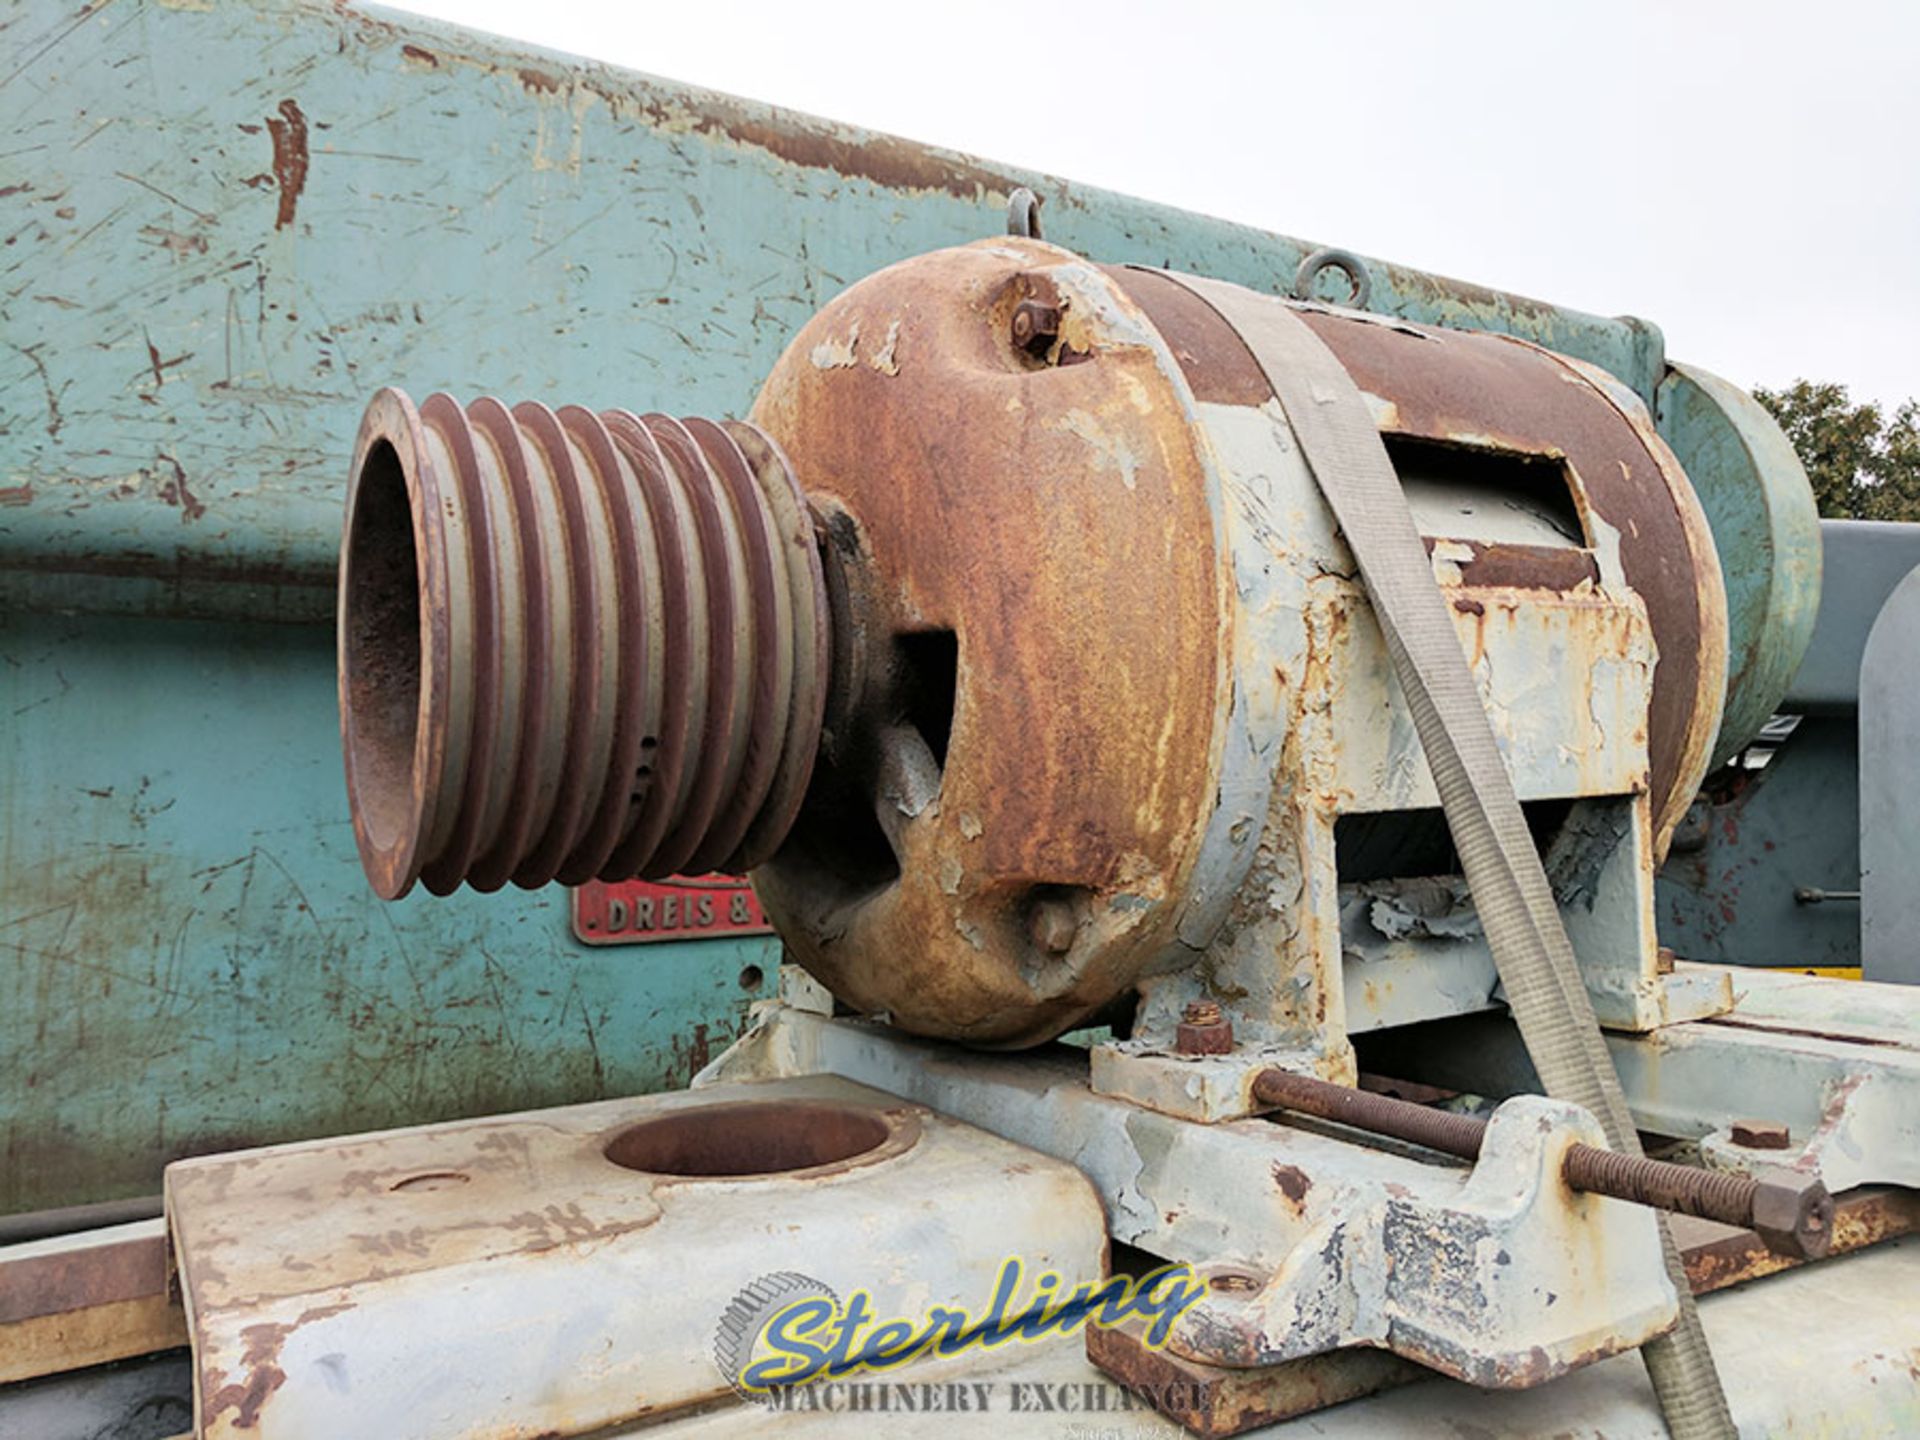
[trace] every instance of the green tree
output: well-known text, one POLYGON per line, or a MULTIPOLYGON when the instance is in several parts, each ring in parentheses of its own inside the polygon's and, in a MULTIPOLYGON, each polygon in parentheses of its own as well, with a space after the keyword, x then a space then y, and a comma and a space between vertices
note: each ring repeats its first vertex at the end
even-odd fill
POLYGON ((1845 385, 1798 380, 1782 391, 1755 388, 1755 397, 1772 413, 1803 462, 1823 517, 1895 521, 1920 521, 1920 403, 1909 398, 1888 417, 1877 402, 1852 403, 1845 385))

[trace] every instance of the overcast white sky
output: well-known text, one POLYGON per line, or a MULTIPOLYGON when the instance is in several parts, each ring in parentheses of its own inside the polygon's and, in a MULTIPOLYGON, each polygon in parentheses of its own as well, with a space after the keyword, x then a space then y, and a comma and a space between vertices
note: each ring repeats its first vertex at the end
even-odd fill
POLYGON ((1920 391, 1920 4, 1585 0, 1325 0, 1321 3, 933 3, 815 0, 618 4, 588 0, 397 0, 401 7, 610 62, 1606 314, 1635 313, 1663 327, 1670 352, 1748 386, 1808 378, 1843 381, 1859 396, 1895 402, 1920 391))

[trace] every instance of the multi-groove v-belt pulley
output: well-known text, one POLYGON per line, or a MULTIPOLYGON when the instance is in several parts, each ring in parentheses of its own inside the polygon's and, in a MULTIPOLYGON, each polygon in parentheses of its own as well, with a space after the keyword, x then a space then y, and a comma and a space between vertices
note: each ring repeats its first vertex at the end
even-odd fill
POLYGON ((416 410, 404 394, 383 390, 368 409, 356 457, 341 601, 342 704, 357 835, 377 890, 395 899, 419 880, 441 895, 466 882, 478 889, 753 868, 771 856, 791 826, 813 767, 827 680, 829 632, 820 558, 806 501, 776 446, 751 424, 481 400, 465 407, 436 394, 416 410), (411 532, 418 544, 385 549, 368 538, 411 532), (389 643, 418 628, 415 646, 389 643))

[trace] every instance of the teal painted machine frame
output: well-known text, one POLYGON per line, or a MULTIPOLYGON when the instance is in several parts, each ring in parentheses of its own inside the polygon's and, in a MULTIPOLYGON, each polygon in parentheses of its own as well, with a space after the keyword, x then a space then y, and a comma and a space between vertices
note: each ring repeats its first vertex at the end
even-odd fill
MULTIPOLYGON (((0 1214, 153 1193, 165 1160, 207 1150, 574 1101, 679 1084, 739 1027, 777 948, 767 939, 592 949, 570 938, 564 891, 381 904, 360 878, 340 778, 332 672, 333 573, 348 451, 365 397, 379 384, 711 414, 741 413, 787 338, 839 287, 894 260, 998 231, 1016 185, 1039 192, 1048 236, 1104 260, 1163 264, 1280 291, 1315 245, 411 19, 306 0, 259 4, 185 0, 27 0, 0 20, 0 726, 6 853, 0 857, 0 1214)), ((1667 417, 1683 462, 1751 467, 1753 445, 1702 418, 1670 379, 1660 332, 1371 261, 1372 309, 1423 321, 1514 333, 1607 368, 1667 417)), ((1817 572, 1734 612, 1734 651, 1780 667, 1779 605, 1811 612, 1817 572)))

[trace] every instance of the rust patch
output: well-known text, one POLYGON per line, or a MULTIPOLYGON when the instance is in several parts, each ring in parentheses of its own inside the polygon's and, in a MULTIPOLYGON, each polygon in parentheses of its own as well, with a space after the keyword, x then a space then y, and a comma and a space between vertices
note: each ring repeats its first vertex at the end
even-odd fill
POLYGON ((1696 730, 1711 727, 1721 696, 1702 694, 1705 612, 1676 490, 1687 483, 1648 447, 1607 396, 1552 353, 1506 336, 1424 329, 1425 344, 1393 328, 1309 311, 1301 316, 1349 371, 1361 389, 1392 401, 1397 432, 1438 441, 1494 446, 1522 454, 1563 454, 1586 508, 1619 533, 1620 561, 1627 583, 1644 599, 1661 662, 1655 671, 1649 717, 1650 790, 1657 834, 1667 831, 1692 797, 1687 762, 1696 730))
POLYGON ((149 1235, 81 1249, 11 1260, 6 1263, 6 1284, 0 1288, 0 1325, 79 1311, 108 1304, 167 1294, 166 1237, 157 1231, 149 1235))
POLYGON ((1387 1351, 1364 1349, 1343 1350, 1271 1366, 1237 1369, 1212 1366, 1176 1355, 1169 1348, 1151 1349, 1144 1344, 1144 1324, 1136 1318, 1114 1328, 1091 1324, 1084 1329, 1088 1361, 1142 1401, 1197 1436, 1233 1436, 1428 1376, 1428 1371, 1387 1351))
MULTIPOLYGON (((1596 586, 1600 583, 1599 565, 1593 552, 1585 549, 1449 539, 1450 546, 1463 546, 1472 551, 1471 558, 1455 562, 1463 585, 1490 588, 1527 588, 1569 593, 1585 584, 1596 586)), ((1423 537, 1429 554, 1434 549, 1435 537, 1423 537)))
POLYGON ((193 254, 206 255, 209 249, 207 238, 203 234, 177 231, 163 226, 148 225, 141 228, 140 235, 149 238, 149 243, 167 250, 177 258, 193 254))
MULTIPOLYGON (((1700 1023, 1773 1034, 1847 1043, 1853 1045, 1901 1048, 1906 1044, 1903 1040, 1797 1026, 1787 1022, 1761 1018, 1749 1018, 1729 1014, 1703 1017, 1700 1023)), ((1858 1087, 1859 1077, 1849 1077, 1837 1087, 1838 1093, 1826 1104, 1823 1114, 1831 1120, 1838 1112, 1838 1103, 1858 1087)))
POLYGON ((34 498, 34 491, 30 482, 17 486, 0 488, 0 506, 18 507, 31 504, 34 498))
POLYGON ((234 1429, 250 1429, 256 1427, 262 1408, 271 1395, 285 1383, 285 1374, 277 1362, 285 1340, 304 1324, 355 1308, 349 1303, 309 1309, 291 1324, 263 1323, 245 1327, 241 1332, 245 1345, 241 1362, 247 1373, 244 1381, 227 1382, 225 1370, 213 1367, 203 1377, 204 1412, 201 1423, 203 1431, 213 1429, 213 1421, 230 1409, 235 1412, 234 1429))
POLYGON ((795 339, 756 402, 755 419, 779 441, 825 522, 835 633, 831 736, 792 842, 754 877, 762 901, 795 956, 847 1003, 913 1032, 1011 1048, 1050 1039, 1129 984, 1171 934, 1172 906, 1198 849, 1211 802, 1221 565, 1188 403, 1163 357, 1102 317, 1106 281, 1064 265, 1065 251, 1011 240, 924 255, 869 278, 828 305, 795 339), (815 347, 847 340, 857 323, 863 345, 897 334, 898 375, 861 364, 820 369, 809 361, 815 347), (1011 322, 1028 303, 1058 313, 1059 337, 1037 356, 1011 322))
POLYGON ((438 68, 438 56, 432 51, 413 44, 403 44, 401 48, 403 59, 432 68, 438 68))
MULTIPOLYGON (((1690 1287, 1695 1294, 1705 1294, 1809 1262, 1771 1251, 1755 1232, 1677 1214, 1671 1220, 1676 1243, 1681 1249, 1690 1287)), ((1829 1258, 1858 1250, 1875 1243, 1920 1231, 1920 1194, 1891 1187, 1862 1187, 1835 1199, 1829 1258)))
MULTIPOLYGON (((986 194, 1006 194, 1026 182, 956 155, 948 155, 905 140, 826 127, 798 128, 792 115, 767 116, 750 107, 703 94, 665 99, 656 91, 643 92, 648 99, 626 92, 597 91, 616 109, 636 109, 656 126, 691 129, 695 133, 758 149, 796 166, 830 171, 845 178, 866 180, 880 187, 899 190, 941 191, 970 202, 986 194)), ((522 84, 541 91, 561 88, 553 77, 521 70, 522 84)))
MULTIPOLYGON (((1693 796, 1688 763, 1702 731, 1711 732, 1721 695, 1702 683, 1713 639, 1681 501, 1687 481, 1606 394, 1570 362, 1528 342, 1500 335, 1358 319, 1310 308, 1297 313, 1334 354, 1363 392, 1389 402, 1391 434, 1467 448, 1563 458, 1583 505, 1620 535, 1620 561, 1627 583, 1644 598, 1661 661, 1654 674, 1649 733, 1650 787, 1657 836, 1669 831, 1693 796)), ((1272 392, 1244 341, 1210 307, 1172 280, 1149 270, 1108 268, 1166 339, 1199 401, 1256 406, 1271 400, 1272 392)), ((1517 554, 1488 556, 1488 568, 1470 583, 1490 586, 1502 571, 1528 586, 1542 584, 1534 557, 1517 554)), ((1553 562, 1555 578, 1577 583, 1592 557, 1553 562)))
POLYGON ((1003 192, 1015 186, 1014 180, 957 160, 950 160, 908 142, 890 138, 851 140, 829 132, 803 132, 785 129, 765 121, 741 119, 719 125, 729 139, 764 150, 792 164, 830 170, 843 176, 868 180, 883 188, 940 190, 969 201, 986 192, 1003 192))
POLYGON ((1394 293, 1404 298, 1420 297, 1437 308, 1441 303, 1487 317, 1511 316, 1543 326, 1555 324, 1563 317, 1555 305, 1523 296, 1448 277, 1437 276, 1395 265, 1375 263, 1376 273, 1383 273, 1394 293))
POLYGON ((1298 1167, 1274 1162, 1271 1172, 1276 1185, 1297 1215, 1303 1212, 1305 1198, 1311 1187, 1311 1179, 1298 1167))
POLYGON ((276 230, 286 228, 293 223, 299 198, 304 188, 309 166, 306 118, 295 100, 287 98, 278 105, 279 118, 268 117, 266 121, 273 148, 272 170, 278 185, 278 206, 275 225, 276 230))
MULTIPOLYGON (((323 594, 330 612, 338 578, 329 570, 307 569, 297 564, 237 563, 221 557, 198 553, 167 561, 162 572, 171 579, 251 586, 277 590, 298 589, 323 594)), ((75 556, 21 553, 8 561, 12 569, 33 573, 82 575, 115 578, 149 578, 163 565, 151 552, 135 551, 124 554, 89 553, 75 556)), ((220 1148, 244 1148, 265 1142, 256 1136, 220 1148)), ((29 492, 23 498, 0 503, 26 504, 34 497, 29 492)), ((31 492, 31 485, 16 488, 31 492)))
POLYGON ((206 512, 206 505, 191 491, 183 466, 172 456, 164 453, 157 457, 164 461, 173 469, 173 478, 165 482, 160 488, 159 497, 163 502, 181 508, 183 523, 199 520, 206 512))
POLYGON ((1104 270, 1144 309, 1169 346, 1197 400, 1206 403, 1259 407, 1274 397, 1262 371, 1239 338, 1206 302, 1182 285, 1158 273, 1121 266, 1103 266, 1104 270))
POLYGON ((694 1026, 692 1035, 687 1048, 687 1060, 690 1076, 698 1073, 710 1063, 711 1049, 707 1025, 703 1022, 694 1026))
MULTIPOLYGON (((972 202, 987 194, 1005 195, 1021 185, 1035 183, 989 168, 963 156, 943 153, 906 140, 804 121, 794 116, 696 91, 676 90, 657 84, 627 86, 612 84, 596 72, 555 72, 524 64, 507 70, 529 94, 545 98, 578 88, 596 94, 616 116, 639 116, 657 127, 725 140, 758 149, 794 165, 825 170, 890 189, 941 191, 972 202)), ((341 5, 338 12, 379 43, 388 43, 399 31, 341 5)), ((409 44, 401 48, 407 59, 436 64, 442 57, 409 44)), ((474 54, 470 58, 487 65, 486 59, 474 54)))

